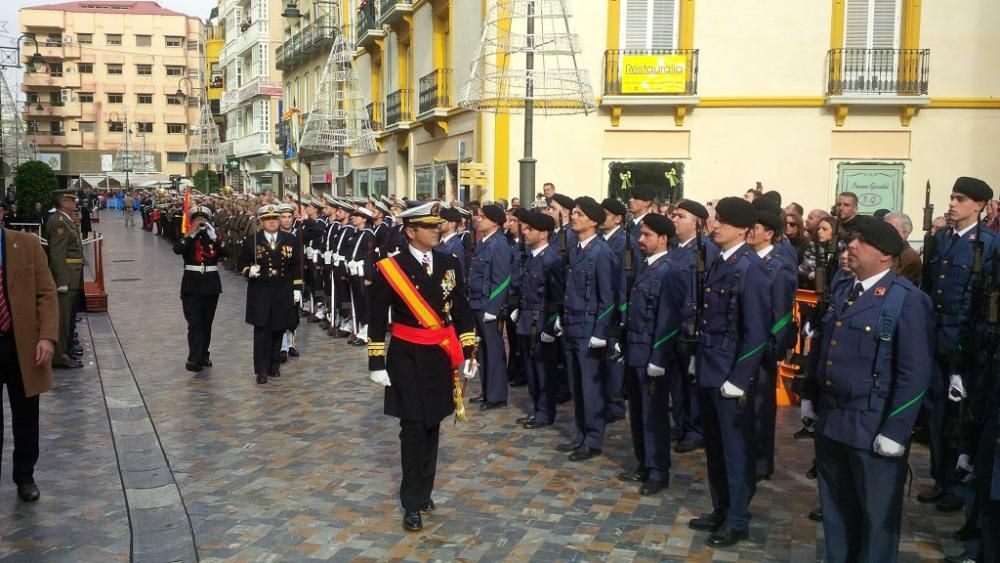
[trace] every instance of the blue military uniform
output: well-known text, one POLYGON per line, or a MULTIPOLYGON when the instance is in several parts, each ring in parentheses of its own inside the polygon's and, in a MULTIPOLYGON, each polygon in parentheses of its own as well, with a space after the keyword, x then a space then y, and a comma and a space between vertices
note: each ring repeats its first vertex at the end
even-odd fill
POLYGON ((499 318, 504 307, 512 276, 512 263, 511 248, 500 229, 477 244, 469 268, 469 302, 477 322, 477 333, 481 339, 478 357, 481 369, 484 403, 495 403, 507 402, 508 390, 504 345, 499 318), (485 314, 495 316, 496 320, 486 321, 485 314))
POLYGON ((633 448, 639 465, 638 473, 648 474, 649 480, 668 483, 671 463, 670 452, 670 423, 666 407, 672 379, 686 377, 686 371, 680 372, 674 346, 683 328, 685 303, 689 290, 689 276, 668 259, 669 253, 658 257, 650 264, 647 260, 637 263, 638 272, 628 297, 624 359, 627 366, 626 380, 633 448), (649 364, 666 369, 664 376, 650 377, 647 370, 649 364))
POLYGON ((756 487, 753 408, 754 383, 769 337, 771 306, 766 267, 749 245, 742 243, 727 258, 722 253, 712 264, 706 273, 703 316, 697 356, 698 392, 704 434, 709 483, 715 513, 725 517, 725 522, 732 531, 745 532, 749 526, 749 505, 756 487), (744 396, 738 399, 722 397, 720 389, 727 381, 744 392, 744 396))
POLYGON ((872 452, 878 434, 906 447, 930 378, 933 349, 933 320, 930 300, 911 283, 890 270, 851 300, 856 278, 844 278, 833 287, 830 308, 825 317, 818 345, 811 353, 811 374, 815 374, 817 393, 816 460, 828 561, 893 561, 897 560, 901 512, 907 457, 883 457, 872 452), (891 301, 902 300, 894 327, 884 321, 892 315, 891 301))
MULTIPOLYGON (((610 339, 601 363, 602 376, 605 386, 606 418, 610 421, 619 420, 625 417, 626 411, 624 395, 625 379, 625 365, 615 357, 614 347, 618 340, 610 339)), ((625 255, 627 248, 631 250, 628 237, 623 229, 619 227, 612 233, 610 237, 604 236, 606 242, 616 257, 616 266, 621 275, 616 279, 617 285, 615 293, 619 309, 616 313, 614 321, 620 324, 621 318, 619 314, 625 304, 626 280, 625 255)), ((634 257, 632 264, 634 272, 641 260, 634 257)), ((639 228, 633 228, 634 232, 638 232, 639 228)))
POLYGON ((616 257, 602 237, 596 235, 581 249, 582 241, 570 247, 563 315, 560 320, 564 331, 563 343, 565 352, 566 369, 574 399, 576 429, 575 444, 596 450, 602 450, 606 422, 604 387, 600 377, 600 361, 607 350, 590 348, 592 338, 606 341, 615 306, 615 279, 616 257))
POLYGON ((437 250, 455 256, 458 260, 464 276, 467 272, 465 261, 465 250, 462 236, 458 233, 454 233, 447 239, 442 238, 437 246, 437 250))
POLYGON ((789 261, 787 254, 782 252, 781 248, 791 246, 785 243, 772 248, 768 254, 762 257, 768 272, 771 295, 770 340, 762 359, 757 385, 755 401, 755 412, 757 447, 756 475, 769 478, 774 472, 775 440, 775 430, 777 406, 776 393, 778 364, 784 357, 786 351, 795 344, 795 326, 792 320, 798 281, 797 262, 789 261))
POLYGON ((558 380, 556 372, 556 343, 542 341, 542 334, 554 336, 554 325, 560 309, 565 290, 565 275, 560 254, 552 245, 548 245, 536 255, 529 251, 520 276, 521 299, 516 331, 518 341, 525 358, 525 373, 532 402, 532 408, 529 414, 539 424, 550 424, 554 422, 558 387, 558 380))

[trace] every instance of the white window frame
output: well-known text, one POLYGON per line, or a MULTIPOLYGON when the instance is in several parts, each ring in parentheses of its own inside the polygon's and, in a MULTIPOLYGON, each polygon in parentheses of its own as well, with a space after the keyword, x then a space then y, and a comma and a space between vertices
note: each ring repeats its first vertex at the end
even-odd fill
MULTIPOLYGON (((902 27, 902 0, 845 0, 844 35, 844 50, 861 49, 869 50, 859 66, 857 58, 845 53, 841 62, 841 71, 846 91, 856 90, 850 85, 863 81, 873 80, 873 75, 878 74, 891 76, 894 81, 898 81, 899 69, 899 59, 896 55, 884 56, 873 53, 877 49, 900 49, 902 27), (883 2, 892 2, 894 10, 893 21, 893 37, 889 46, 876 45, 875 26, 876 5, 883 2), (864 34, 864 45, 852 41, 856 34, 852 28, 852 6, 856 7, 863 4, 866 9, 866 28, 864 34)), ((851 92, 852 94, 869 95, 881 95, 875 92, 851 92)), ((887 89, 884 93, 891 93, 891 89, 887 89)))
POLYGON ((621 0, 620 15, 621 27, 620 25, 619 45, 621 49, 647 50, 660 49, 677 49, 679 25, 680 0, 625 0, 621 0), (673 13, 672 30, 670 46, 658 46, 654 47, 652 22, 657 2, 666 2, 672 1, 674 8, 673 13), (629 3, 637 1, 646 3, 646 19, 645 40, 643 46, 634 46, 629 43, 628 9, 629 3))

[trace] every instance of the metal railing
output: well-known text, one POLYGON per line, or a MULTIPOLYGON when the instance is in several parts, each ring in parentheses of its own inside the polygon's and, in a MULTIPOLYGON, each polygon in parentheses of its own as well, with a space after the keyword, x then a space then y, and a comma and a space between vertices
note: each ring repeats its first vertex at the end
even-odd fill
POLYGON ((287 40, 280 46, 275 49, 275 66, 279 69, 289 68, 296 64, 300 56, 309 55, 324 47, 332 46, 336 35, 339 31, 335 25, 328 23, 324 17, 320 17, 287 40))
POLYGON ((604 63, 604 95, 668 95, 689 96, 697 94, 698 61, 699 49, 620 49, 606 51, 604 63), (654 65, 645 62, 655 57, 654 65))
POLYGON ((379 102, 374 102, 367 105, 366 108, 367 114, 373 131, 379 131, 383 129, 382 125, 383 105, 379 102))
POLYGON ((401 122, 408 122, 412 120, 411 107, 412 89, 402 89, 389 94, 386 99, 386 113, 385 126, 390 126, 395 125, 401 122))
POLYGON ((376 3, 372 1, 359 8, 357 25, 356 30, 356 38, 359 43, 367 36, 370 31, 382 30, 379 23, 379 15, 376 3))
POLYGON ((381 5, 382 10, 381 11, 383 15, 387 14, 393 10, 398 6, 404 6, 408 8, 412 7, 412 0, 382 0, 381 5))
POLYGON ((832 49, 827 53, 828 71, 827 95, 861 94, 870 95, 888 94, 895 95, 928 95, 930 49, 832 49))
POLYGON ((431 111, 437 108, 451 108, 450 92, 451 88, 451 69, 436 69, 419 80, 419 114, 431 111))

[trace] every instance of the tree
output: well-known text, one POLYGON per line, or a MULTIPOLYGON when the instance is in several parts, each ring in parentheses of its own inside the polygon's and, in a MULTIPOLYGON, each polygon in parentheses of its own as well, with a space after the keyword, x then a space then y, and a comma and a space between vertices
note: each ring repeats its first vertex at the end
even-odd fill
POLYGON ((218 173, 211 169, 200 169, 194 175, 193 180, 193 188, 206 194, 217 193, 220 188, 220 183, 218 173), (208 187, 206 191, 206 175, 207 177, 207 185, 208 187))
POLYGON ((43 210, 47 210, 54 203, 54 192, 58 186, 57 176, 49 165, 40 161, 32 160, 18 166, 15 177, 18 211, 27 214, 32 212, 36 203, 41 203, 43 210))

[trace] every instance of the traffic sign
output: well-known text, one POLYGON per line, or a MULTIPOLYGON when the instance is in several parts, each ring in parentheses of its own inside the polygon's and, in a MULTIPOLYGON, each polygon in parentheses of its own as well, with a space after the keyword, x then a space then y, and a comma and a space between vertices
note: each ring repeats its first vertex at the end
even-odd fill
POLYGON ((460 184, 465 185, 470 185, 481 186, 490 184, 485 164, 481 163, 470 162, 460 164, 460 184))

